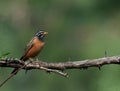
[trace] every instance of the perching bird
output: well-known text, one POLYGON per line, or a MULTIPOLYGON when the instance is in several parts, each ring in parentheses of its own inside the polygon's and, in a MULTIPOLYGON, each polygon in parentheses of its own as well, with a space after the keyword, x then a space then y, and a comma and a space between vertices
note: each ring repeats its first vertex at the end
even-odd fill
MULTIPOLYGON (((26 47, 23 55, 20 59, 20 60, 25 61, 31 58, 32 58, 36 57, 39 53, 39 51, 40 53, 43 48, 45 43, 44 40, 45 35, 49 33, 48 32, 42 31, 41 30, 36 33, 34 38, 28 43, 26 47)), ((20 68, 16 68, 10 73, 13 74, 14 73, 15 74, 18 72, 16 71, 20 68)))

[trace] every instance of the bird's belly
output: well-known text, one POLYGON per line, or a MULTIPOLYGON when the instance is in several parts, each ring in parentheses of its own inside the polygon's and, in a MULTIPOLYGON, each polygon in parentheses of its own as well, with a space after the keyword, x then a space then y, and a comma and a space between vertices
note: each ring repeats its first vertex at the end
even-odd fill
POLYGON ((27 58, 33 58, 38 55, 41 50, 42 50, 43 46, 44 45, 34 45, 31 49, 27 54, 27 56, 26 54, 27 58))

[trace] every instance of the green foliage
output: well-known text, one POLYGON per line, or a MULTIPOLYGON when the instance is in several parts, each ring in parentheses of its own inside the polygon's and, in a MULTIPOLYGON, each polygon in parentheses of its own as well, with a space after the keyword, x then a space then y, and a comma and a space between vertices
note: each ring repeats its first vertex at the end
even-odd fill
POLYGON ((5 52, 7 53, 2 53, 0 54, 0 58, 8 57, 7 56, 11 53, 9 52, 5 52))

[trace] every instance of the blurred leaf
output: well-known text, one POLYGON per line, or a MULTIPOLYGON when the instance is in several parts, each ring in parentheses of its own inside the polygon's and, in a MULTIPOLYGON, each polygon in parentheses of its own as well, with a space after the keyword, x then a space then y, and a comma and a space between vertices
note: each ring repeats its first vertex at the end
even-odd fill
POLYGON ((3 58, 9 55, 11 53, 9 52, 5 52, 7 53, 2 53, 0 54, 0 58, 3 58))

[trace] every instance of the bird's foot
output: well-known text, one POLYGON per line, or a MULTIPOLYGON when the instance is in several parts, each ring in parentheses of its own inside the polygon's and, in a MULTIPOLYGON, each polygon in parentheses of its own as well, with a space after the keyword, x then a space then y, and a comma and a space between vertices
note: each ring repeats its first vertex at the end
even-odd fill
POLYGON ((31 63, 35 60, 33 58, 29 58, 29 63, 31 63))

